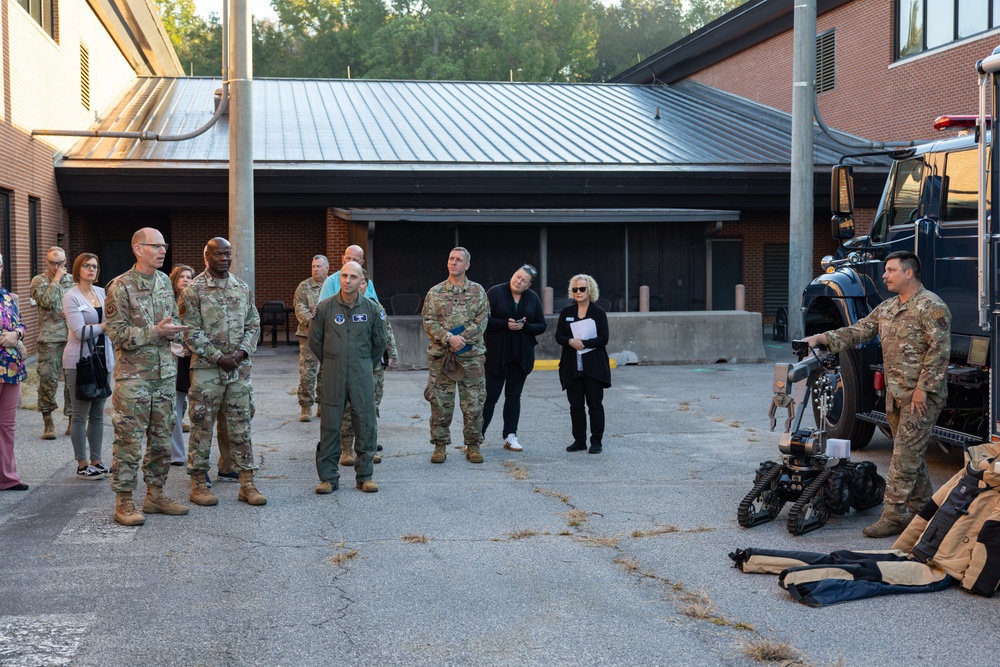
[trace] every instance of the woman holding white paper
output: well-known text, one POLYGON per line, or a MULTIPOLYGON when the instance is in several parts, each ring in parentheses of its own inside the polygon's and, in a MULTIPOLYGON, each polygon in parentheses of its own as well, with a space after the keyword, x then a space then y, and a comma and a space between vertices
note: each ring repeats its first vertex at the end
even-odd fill
POLYGON ((611 386, 609 357, 606 351, 609 335, 608 322, 606 312, 595 303, 599 297, 599 289, 595 280, 587 274, 579 274, 570 279, 568 296, 575 302, 561 311, 555 335, 556 341, 563 347, 559 367, 560 381, 570 403, 573 443, 566 448, 568 452, 586 450, 587 419, 586 415, 589 410, 591 435, 589 453, 601 453, 605 423, 603 400, 604 389, 611 386))

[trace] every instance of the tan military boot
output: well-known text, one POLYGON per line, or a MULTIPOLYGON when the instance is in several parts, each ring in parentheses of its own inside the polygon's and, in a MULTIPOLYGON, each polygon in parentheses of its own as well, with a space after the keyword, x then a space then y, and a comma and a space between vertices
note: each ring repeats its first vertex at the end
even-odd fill
POLYGON ((381 459, 382 460, 380 455, 376 453, 376 454, 373 455, 373 464, 377 464, 381 463, 381 459))
POLYGON ((311 407, 303 405, 301 409, 299 420, 301 422, 311 422, 311 407))
POLYGON ((480 451, 479 445, 468 445, 466 448, 466 457, 469 462, 477 464, 484 462, 484 458, 480 451))
POLYGON ((356 482, 356 488, 366 493, 374 493, 378 492, 379 488, 377 484, 372 480, 369 479, 363 482, 356 482))
POLYGON ((135 508, 131 491, 125 492, 118 492, 116 499, 116 507, 114 515, 114 521, 119 524, 125 526, 136 526, 143 525, 146 517, 135 508))
POLYGON ((42 440, 52 440, 56 439, 56 436, 54 422, 51 413, 42 413, 43 418, 44 428, 42 436, 42 440))
POLYGON ((873 524, 863 530, 863 534, 868 537, 877 538, 888 537, 898 535, 903 532, 912 520, 913 516, 903 506, 902 511, 896 508, 887 506, 883 508, 882 516, 873 524))
POLYGON ((189 511, 189 507, 175 502, 167 496, 162 493, 162 487, 156 486, 147 486, 147 494, 143 506, 143 512, 148 513, 160 513, 172 516, 186 515, 189 511))
POLYGON ((245 502, 251 505, 262 505, 266 504, 266 497, 257 490, 254 483, 254 471, 250 470, 239 470, 240 489, 238 495, 239 502, 245 502))
POLYGON ((436 464, 440 464, 445 462, 447 454, 447 449, 445 445, 435 445, 435 450, 431 457, 431 463, 436 464))
POLYGON ((189 497, 190 501, 201 506, 214 506, 218 504, 218 499, 208 488, 204 475, 200 474, 191 475, 191 489, 189 497))
POLYGON ((348 451, 343 451, 340 460, 340 466, 353 466, 355 462, 352 452, 348 451))
POLYGON ((322 406, 321 404, 317 404, 316 411, 316 417, 321 417, 322 413, 322 406))

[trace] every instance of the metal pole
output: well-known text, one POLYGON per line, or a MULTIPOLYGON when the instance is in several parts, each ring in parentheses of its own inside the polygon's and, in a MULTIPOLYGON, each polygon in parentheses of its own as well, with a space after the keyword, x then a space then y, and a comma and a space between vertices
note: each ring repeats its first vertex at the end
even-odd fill
POLYGON ((229 118, 230 163, 229 178, 229 239, 233 245, 232 271, 248 283, 251 291, 255 293, 254 192, 253 169, 253 144, 251 15, 244 0, 228 0, 229 14, 229 51, 230 94, 231 100, 229 118))
POLYGON ((548 272, 548 264, 547 253, 548 249, 547 226, 543 224, 540 228, 539 233, 539 290, 549 285, 548 272))
POLYGON ((794 10, 791 173, 789 252, 788 332, 793 340, 802 338, 805 334, 801 306, 802 292, 813 277, 813 234, 814 222, 813 189, 814 170, 812 109, 815 86, 815 58, 816 0, 797 0, 794 10))
POLYGON ((625 300, 624 307, 624 312, 629 312, 629 228, 627 223, 624 224, 624 238, 625 242, 624 255, 625 282, 624 289, 625 300))

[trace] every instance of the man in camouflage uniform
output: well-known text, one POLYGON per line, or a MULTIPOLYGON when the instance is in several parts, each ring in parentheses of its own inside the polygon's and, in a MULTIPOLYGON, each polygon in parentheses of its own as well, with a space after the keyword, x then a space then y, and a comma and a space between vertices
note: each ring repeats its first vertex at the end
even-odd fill
POLYGON ((901 251, 888 254, 883 279, 889 290, 897 295, 881 303, 867 316, 854 325, 807 338, 809 345, 827 344, 832 352, 838 352, 880 336, 886 380, 886 414, 894 440, 882 515, 876 523, 863 530, 868 537, 885 537, 901 533, 919 510, 931 497, 933 491, 926 466, 925 455, 934 426, 947 398, 946 374, 951 350, 950 332, 951 314, 942 299, 921 286, 919 258, 911 252, 901 251))
POLYGON ((484 459, 480 451, 482 435, 482 413, 486 395, 484 366, 485 354, 484 334, 488 323, 489 307, 485 291, 481 285, 468 279, 466 274, 471 262, 471 255, 465 248, 457 247, 451 251, 448 261, 449 278, 430 289, 425 300, 422 313, 425 331, 430 341, 428 352, 429 376, 425 396, 431 404, 430 437, 435 449, 431 459, 431 463, 444 463, 451 439, 450 426, 454 410, 455 388, 457 383, 460 406, 464 420, 463 436, 466 449, 466 458, 473 463, 482 463, 484 459), (446 372, 446 356, 448 352, 455 354, 464 371, 464 377, 454 381, 446 372))
POLYGON ((169 470, 172 444, 171 439, 175 418, 175 381, 178 366, 171 353, 170 344, 186 327, 174 323, 178 313, 169 277, 158 270, 163 264, 168 247, 159 231, 145 227, 132 236, 132 250, 136 257, 136 265, 109 283, 105 304, 106 332, 115 349, 114 388, 112 397, 114 434, 111 488, 116 494, 115 522, 127 526, 142 525, 146 517, 134 507, 132 494, 135 489, 143 439, 148 436, 147 450, 142 465, 147 491, 142 512, 181 515, 188 513, 188 507, 175 503, 161 492, 169 470))
POLYGON ((250 424, 255 412, 250 374, 252 365, 249 357, 255 352, 260 333, 260 320, 249 286, 229 271, 232 255, 230 242, 217 236, 209 241, 204 250, 206 270, 194 278, 181 295, 180 319, 188 328, 184 342, 192 350, 189 410, 191 424, 187 470, 191 485, 190 500, 198 505, 209 506, 218 504, 218 499, 207 487, 205 475, 209 468, 212 435, 221 405, 225 403, 232 457, 241 482, 237 500, 253 505, 265 505, 267 499, 256 489, 253 472, 258 469, 252 450, 250 424))
MULTIPOLYGON (((76 285, 66 268, 66 256, 63 248, 51 247, 46 256, 47 270, 32 279, 30 286, 32 303, 38 307, 39 329, 37 341, 38 352, 37 371, 39 376, 38 395, 38 408, 43 417, 44 427, 42 439, 53 440, 56 436, 52 413, 57 410, 56 395, 62 374, 62 357, 68 336, 63 304, 63 296, 76 285)), ((64 386, 64 413, 68 418, 72 412, 68 386, 64 386)))
MULTIPOLYGON (((373 375, 375 390, 376 430, 375 434, 376 446, 373 462, 377 464, 381 462, 381 457, 377 452, 382 450, 382 446, 377 443, 377 420, 380 416, 380 404, 384 394, 385 370, 392 368, 398 356, 393 330, 383 308, 378 302, 374 301, 379 310, 381 316, 385 322, 388 339, 384 355, 377 362, 373 375)), ((341 453, 340 466, 353 466, 355 461, 354 450, 357 445, 353 427, 353 422, 349 400, 344 413, 341 429, 341 453)), ((364 295, 368 282, 367 272, 363 271, 363 276, 360 291, 364 295)))
POLYGON ((298 389, 298 399, 301 410, 299 421, 308 423, 311 419, 311 408, 314 402, 317 406, 317 416, 319 416, 322 396, 321 391, 321 371, 319 359, 310 351, 308 344, 308 331, 319 301, 320 292, 329 272, 329 261, 324 255, 315 255, 312 260, 311 277, 301 282, 296 289, 293 298, 295 314, 298 321, 296 332, 300 346, 299 365, 300 382, 298 389))
POLYGON ((376 422, 373 369, 383 355, 387 342, 384 313, 375 302, 362 296, 359 291, 362 279, 362 267, 355 262, 348 262, 340 270, 341 288, 335 296, 321 301, 309 333, 309 345, 313 353, 323 360, 323 407, 321 415, 321 440, 317 446, 316 463, 320 481, 315 490, 317 494, 327 494, 337 489, 339 482, 338 455, 340 451, 340 429, 347 404, 351 405, 352 417, 357 436, 357 458, 355 462, 356 487, 366 493, 378 492, 378 485, 372 480, 376 422))

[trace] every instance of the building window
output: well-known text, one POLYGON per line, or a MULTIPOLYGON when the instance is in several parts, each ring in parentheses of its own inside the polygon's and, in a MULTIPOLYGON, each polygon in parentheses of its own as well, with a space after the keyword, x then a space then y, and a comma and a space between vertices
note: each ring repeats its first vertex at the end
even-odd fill
POLYGON ((820 93, 835 89, 835 30, 831 30, 817 36, 816 41, 816 92, 820 93))
POLYGON ((40 207, 40 199, 33 197, 29 197, 28 201, 29 207, 29 234, 30 256, 30 265, 31 277, 40 274, 39 268, 38 246, 40 207))
POLYGON ((987 31, 1000 25, 1000 0, 895 0, 897 32, 897 58, 903 58, 987 31))
POLYGON ((80 70, 81 92, 81 103, 84 108, 89 111, 91 107, 90 98, 90 73, 89 50, 85 44, 81 41, 80 48, 80 70))
POLYGON ((50 37, 55 38, 54 23, 54 16, 55 0, 16 0, 19 5, 37 22, 50 37))
POLYGON ((11 200, 9 191, 0 190, 0 223, 2 223, 2 243, 0 243, 0 248, 3 254, 3 261, 5 265, 2 278, 2 286, 9 291, 12 289, 12 277, 13 268, 8 264, 12 261, 11 254, 11 237, 12 231, 10 203, 11 200))

